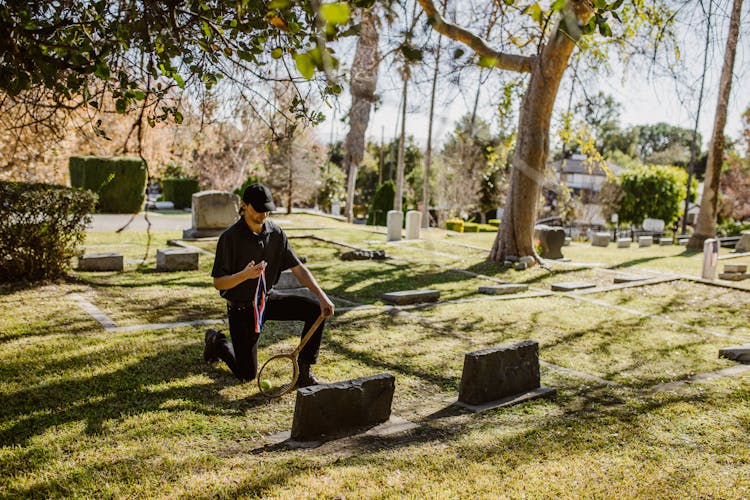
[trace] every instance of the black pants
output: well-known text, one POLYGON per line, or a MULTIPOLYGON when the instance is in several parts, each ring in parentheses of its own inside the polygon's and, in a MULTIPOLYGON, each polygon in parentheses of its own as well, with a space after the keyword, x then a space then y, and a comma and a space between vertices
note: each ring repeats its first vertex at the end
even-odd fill
MULTIPOLYGON (((254 321, 252 305, 238 307, 230 305, 228 309, 228 315, 231 343, 225 338, 218 341, 217 346, 217 356, 228 365, 236 377, 242 380, 251 380, 255 378, 258 369, 257 352, 259 334, 254 332, 254 321)), ((266 320, 290 320, 305 321, 300 337, 302 337, 318 318, 321 312, 319 303, 315 302, 308 298, 297 296, 278 296, 270 295, 266 305, 266 320)), ((299 354, 299 363, 304 364, 312 364, 316 363, 325 322, 324 320, 299 354)))

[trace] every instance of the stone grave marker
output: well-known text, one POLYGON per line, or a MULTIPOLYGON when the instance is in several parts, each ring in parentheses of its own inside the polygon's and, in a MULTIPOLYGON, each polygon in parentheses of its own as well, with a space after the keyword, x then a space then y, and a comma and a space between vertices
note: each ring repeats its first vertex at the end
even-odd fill
POLYGON ((581 289, 594 288, 596 284, 588 282, 572 281, 570 282, 565 282, 555 283, 551 285, 552 291, 564 291, 568 292, 581 289))
POLYGON ((387 421, 390 417, 392 401, 395 388, 395 378, 392 374, 383 373, 375 375, 341 382, 315 385, 299 389, 297 393, 290 439, 298 441, 318 441, 351 434, 387 421))
POLYGON ((529 287, 527 284, 517 284, 510 283, 506 284, 502 284, 487 286, 480 286, 478 289, 478 293, 493 295, 513 294, 527 291, 529 287))
POLYGON ((195 270, 199 269, 199 256, 200 252, 198 250, 178 247, 158 249, 157 254, 156 271, 172 271, 195 270))
POLYGON ((743 231, 738 241, 735 246, 735 252, 740 253, 750 252, 750 231, 743 231))
POLYGON ((541 248, 540 257, 547 259, 562 259, 564 257, 561 251, 562 246, 564 246, 566 237, 564 228, 560 227, 553 227, 541 225, 535 227, 535 233, 534 238, 539 240, 541 248))
POLYGON ((405 239, 420 239, 421 223, 421 212, 415 210, 411 210, 406 212, 406 232, 405 239))
POLYGON ((77 269, 80 271, 122 271, 124 267, 124 256, 118 253, 94 253, 92 254, 86 254, 78 258, 78 264, 77 269))
POLYGON ((439 300, 440 292, 436 290, 427 289, 425 290, 415 290, 399 291, 386 293, 381 296, 381 300, 390 303, 398 305, 405 305, 428 302, 435 302, 439 300))
POLYGON ((638 246, 641 247, 649 247, 653 245, 653 236, 646 236, 642 235, 638 237, 638 246))
POLYGON ((601 247, 608 247, 610 240, 610 232, 596 232, 591 235, 591 245, 601 247))
POLYGON ((540 372, 538 354, 538 342, 528 340, 519 343, 486 349, 465 354, 462 375, 459 388, 458 404, 476 411, 493 407, 514 404, 533 398, 553 395, 556 390, 540 386, 540 372))
POLYGON ((712 280, 716 279, 717 275, 717 269, 719 249, 719 241, 713 238, 705 239, 703 249, 702 278, 712 280))
POLYGON ((214 190, 196 192, 192 196, 192 228, 183 231, 183 239, 191 239, 218 236, 228 227, 238 221, 240 204, 240 197, 233 193, 214 190))
POLYGON ((747 264, 725 264, 723 273, 719 274, 719 278, 726 280, 739 281, 744 280, 750 278, 750 274, 747 273, 747 264))
POLYGON ((729 347, 725 348, 719 350, 719 357, 744 363, 750 363, 750 343, 749 345, 745 345, 729 347))
POLYGON ((639 281, 643 281, 647 278, 643 276, 624 274, 616 275, 613 280, 615 284, 623 283, 627 283, 639 281))
POLYGON ((630 238, 619 238, 615 241, 617 241, 617 248, 630 248, 630 247, 632 243, 632 239, 630 238))
POLYGON ((387 214, 387 241, 400 241, 402 236, 403 218, 403 212, 395 210, 390 210, 387 214))

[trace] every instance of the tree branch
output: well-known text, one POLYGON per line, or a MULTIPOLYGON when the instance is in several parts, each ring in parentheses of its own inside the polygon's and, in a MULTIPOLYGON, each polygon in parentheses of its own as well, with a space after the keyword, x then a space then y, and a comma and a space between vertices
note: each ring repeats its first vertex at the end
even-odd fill
POLYGON ((438 11, 434 4, 433 0, 417 0, 428 17, 430 23, 435 30, 444 35, 452 39, 463 43, 472 49, 478 54, 495 60, 495 67, 502 69, 514 71, 521 73, 531 73, 532 65, 536 58, 534 57, 509 54, 495 50, 488 45, 484 40, 465 29, 446 21, 438 11))

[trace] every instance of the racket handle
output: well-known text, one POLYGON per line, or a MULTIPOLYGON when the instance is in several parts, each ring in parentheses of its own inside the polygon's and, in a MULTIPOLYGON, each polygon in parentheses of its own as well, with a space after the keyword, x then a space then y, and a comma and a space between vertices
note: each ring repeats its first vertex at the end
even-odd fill
POLYGON ((301 351, 318 328, 325 318, 322 314, 321 314, 306 333, 300 342, 297 348, 294 350, 293 355, 295 358, 301 351))

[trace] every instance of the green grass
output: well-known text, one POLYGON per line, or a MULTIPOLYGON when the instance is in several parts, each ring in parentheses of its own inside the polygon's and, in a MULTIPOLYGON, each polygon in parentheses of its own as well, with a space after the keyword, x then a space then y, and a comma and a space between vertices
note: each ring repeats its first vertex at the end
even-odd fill
MULTIPOLYGON (((385 249, 389 261, 340 261, 347 247, 308 238, 293 238, 292 244, 340 308, 352 302, 375 305, 370 309, 339 311, 328 324, 316 373, 329 382, 387 372, 397 377, 393 414, 418 424, 414 430, 388 436, 359 436, 331 441, 312 449, 291 449, 271 443, 267 437, 291 429, 295 397, 269 401, 259 396, 255 383, 237 383, 225 365, 202 364, 203 327, 156 328, 133 331, 106 330, 78 306, 77 296, 87 299, 120 326, 224 318, 224 305, 210 283, 211 255, 201 255, 199 271, 168 273, 154 272, 156 249, 181 236, 172 232, 154 232, 148 252, 145 232, 89 233, 85 252, 118 251, 134 261, 148 256, 144 265, 128 264, 121 273, 72 273, 67 281, 31 288, 3 287, 0 296, 0 497, 131 498, 175 497, 268 498, 581 498, 741 498, 750 496, 750 376, 741 374, 656 392, 657 385, 737 365, 716 355, 721 347, 750 342, 749 292, 681 280, 583 295, 556 293, 545 297, 502 299, 477 295, 478 286, 497 282, 472 273, 548 291, 555 282, 584 280, 609 287, 615 274, 700 274, 701 257, 676 246, 624 250, 575 245, 562 250, 576 265, 554 262, 552 271, 536 267, 523 273, 485 262, 486 252, 462 245, 489 249, 495 235, 480 233, 453 235, 431 229, 421 241, 387 244, 382 230, 370 232, 334 220, 305 215, 279 216, 290 235, 308 234, 369 249, 385 249), (558 389, 556 398, 476 414, 454 407, 465 352, 528 339, 539 342, 542 384, 558 389), (395 312, 382 306, 382 292, 418 288, 440 289, 441 300, 470 299, 395 312), (607 380, 608 386, 576 375, 576 371, 607 380)), ((268 323, 260 342, 259 361, 295 345, 301 323, 268 323)), ((190 243, 212 252, 214 241, 190 243)))

